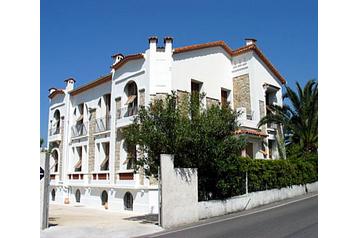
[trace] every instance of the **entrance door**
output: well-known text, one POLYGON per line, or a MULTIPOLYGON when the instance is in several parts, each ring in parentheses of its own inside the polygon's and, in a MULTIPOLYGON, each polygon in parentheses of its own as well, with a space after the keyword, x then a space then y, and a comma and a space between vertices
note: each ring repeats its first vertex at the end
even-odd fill
POLYGON ((77 204, 78 203, 80 203, 80 200, 81 194, 79 189, 77 189, 75 195, 77 204))
POLYGON ((106 205, 104 204, 108 203, 108 193, 105 191, 103 191, 101 195, 101 199, 102 205, 106 205))
POLYGON ((253 143, 247 143, 246 148, 246 156, 250 158, 254 158, 253 153, 254 155, 253 150, 253 143))
POLYGON ((124 198, 124 206, 125 210, 129 210, 132 211, 133 209, 133 197, 131 193, 130 192, 126 192, 124 198))

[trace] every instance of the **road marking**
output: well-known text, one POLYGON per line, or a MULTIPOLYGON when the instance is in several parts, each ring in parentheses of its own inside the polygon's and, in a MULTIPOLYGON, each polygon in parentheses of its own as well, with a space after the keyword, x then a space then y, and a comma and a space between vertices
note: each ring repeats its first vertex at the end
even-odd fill
POLYGON ((175 233, 182 231, 191 229, 208 225, 222 222, 246 216, 251 215, 262 212, 274 209, 280 207, 284 206, 297 202, 308 199, 318 196, 318 194, 316 194, 311 196, 299 199, 282 204, 260 210, 245 214, 235 216, 226 218, 224 219, 216 220, 211 222, 200 224, 194 226, 188 227, 173 231, 170 231, 156 235, 150 236, 147 237, 158 237, 164 235, 175 233))

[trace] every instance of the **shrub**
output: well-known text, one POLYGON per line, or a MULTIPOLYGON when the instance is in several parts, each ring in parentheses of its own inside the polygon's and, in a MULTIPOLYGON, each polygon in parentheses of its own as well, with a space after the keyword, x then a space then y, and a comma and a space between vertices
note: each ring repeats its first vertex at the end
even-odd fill
POLYGON ((285 187, 295 185, 305 184, 314 182, 318 180, 318 161, 316 155, 313 155, 308 158, 302 159, 303 158, 298 158, 283 160, 262 160, 239 157, 231 158, 229 159, 232 166, 220 171, 221 175, 219 180, 217 181, 216 192, 221 199, 243 194, 246 192, 246 172, 248 177, 248 191, 252 192, 285 187))

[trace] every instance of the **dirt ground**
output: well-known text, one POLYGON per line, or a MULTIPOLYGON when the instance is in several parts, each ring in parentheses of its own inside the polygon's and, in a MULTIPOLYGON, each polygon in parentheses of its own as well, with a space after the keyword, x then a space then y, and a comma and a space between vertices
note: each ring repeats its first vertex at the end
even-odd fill
POLYGON ((90 238, 105 237, 111 238, 130 237, 143 235, 158 232, 164 230, 157 225, 157 215, 146 215, 133 212, 115 211, 85 207, 77 205, 55 205, 51 204, 49 211, 49 221, 50 227, 41 232, 41 238, 55 238, 59 237, 72 238, 78 238, 83 237, 90 238))

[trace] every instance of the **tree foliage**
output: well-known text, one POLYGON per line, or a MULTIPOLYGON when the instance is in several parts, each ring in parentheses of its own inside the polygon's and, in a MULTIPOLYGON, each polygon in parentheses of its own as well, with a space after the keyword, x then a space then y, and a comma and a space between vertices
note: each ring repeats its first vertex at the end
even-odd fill
POLYGON ((309 80, 303 89, 298 82, 296 85, 296 92, 291 88, 286 86, 286 92, 282 98, 289 100, 289 104, 284 103, 282 107, 277 105, 268 106, 273 113, 268 114, 259 121, 259 127, 267 123, 278 123, 283 125, 288 143, 287 151, 289 156, 294 155, 298 157, 302 156, 306 156, 311 153, 317 153, 318 145, 318 83, 314 80, 309 80))
POLYGON ((204 95, 193 94, 189 97, 183 98, 178 98, 174 91, 163 100, 156 100, 146 108, 142 107, 139 111, 138 116, 134 119, 134 123, 122 130, 124 137, 127 143, 137 144, 143 154, 135 162, 135 168, 143 167, 147 176, 157 176, 158 172, 159 160, 160 154, 175 154, 175 167, 189 167, 198 168, 199 197, 205 199, 209 197, 214 198, 219 198, 223 197, 221 186, 218 181, 226 175, 228 170, 234 169, 235 164, 232 160, 236 158, 241 152, 245 145, 244 138, 233 135, 237 127, 237 114, 229 108, 231 107, 214 105, 207 109, 203 109, 202 103, 204 95))

